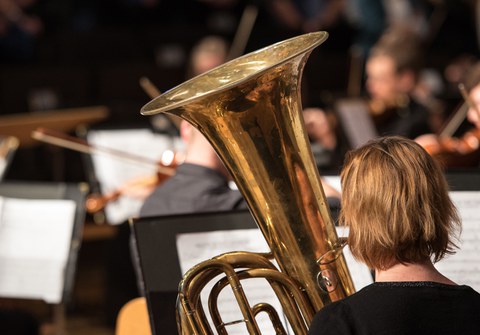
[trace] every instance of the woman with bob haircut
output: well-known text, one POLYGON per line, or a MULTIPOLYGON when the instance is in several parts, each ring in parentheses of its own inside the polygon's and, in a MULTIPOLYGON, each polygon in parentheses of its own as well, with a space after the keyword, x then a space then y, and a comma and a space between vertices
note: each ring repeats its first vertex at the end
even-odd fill
POLYGON ((335 335, 350 334, 437 334, 480 334, 480 294, 468 286, 456 284, 436 270, 433 264, 449 254, 454 254, 455 242, 461 227, 460 219, 448 193, 448 186, 441 167, 418 143, 402 137, 392 136, 372 140, 362 147, 347 153, 341 174, 342 196, 341 222, 349 227, 348 243, 353 256, 375 271, 375 283, 346 298, 327 305, 317 313, 311 325, 309 334, 335 335))

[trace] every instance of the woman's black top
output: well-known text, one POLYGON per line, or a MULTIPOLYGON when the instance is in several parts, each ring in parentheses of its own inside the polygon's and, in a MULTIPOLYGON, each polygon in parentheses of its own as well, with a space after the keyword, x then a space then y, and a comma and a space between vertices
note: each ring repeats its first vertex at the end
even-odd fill
POLYGON ((309 335, 327 335, 332 334, 339 335, 350 334, 401 335, 429 334, 442 335, 447 334, 476 335, 480 334, 480 294, 467 285, 449 285, 430 282, 379 282, 369 285, 356 293, 342 300, 330 304, 321 309, 314 318, 309 331, 309 335))

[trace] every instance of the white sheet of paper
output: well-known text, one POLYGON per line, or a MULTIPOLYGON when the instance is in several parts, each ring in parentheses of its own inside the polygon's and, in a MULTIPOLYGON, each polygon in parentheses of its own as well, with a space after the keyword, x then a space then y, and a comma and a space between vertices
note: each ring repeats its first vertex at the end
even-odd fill
MULTIPOLYGON (((364 287, 373 283, 373 277, 371 272, 369 268, 364 264, 355 260, 349 249, 348 245, 346 245, 343 250, 344 256, 356 291, 358 291, 364 287)), ((340 237, 348 237, 348 227, 337 227, 337 235, 340 237)))
MULTIPOLYGON (((244 229, 240 230, 219 231, 181 234, 177 236, 177 247, 180 265, 183 273, 197 264, 220 254, 238 250, 256 252, 269 252, 269 248, 264 239, 259 229, 244 229)), ((260 302, 268 302, 278 310, 280 305, 269 285, 263 279, 250 279, 252 280, 242 281, 242 285, 251 305, 260 302)), ((233 295, 230 291, 224 290, 219 298, 219 308, 224 322, 229 322, 242 319, 241 313, 233 295)), ((229 334, 245 334, 246 329, 244 324, 239 324, 228 327, 229 334)), ((269 321, 262 317, 257 319, 257 321, 262 330, 271 328, 269 321)), ((208 311, 207 305, 205 304, 208 300, 207 294, 202 294, 202 300, 206 311, 208 311)), ((209 284, 203 292, 210 292, 212 285, 209 284)), ((265 334, 275 334, 272 328, 271 331, 265 331, 265 334)))
MULTIPOLYGON (((95 130, 89 131, 87 138, 88 142, 94 146, 113 149, 150 159, 154 162, 159 162, 163 153, 167 150, 171 150, 176 151, 181 150, 182 144, 180 138, 173 138, 169 136, 155 133, 146 128, 144 129, 106 130, 95 130)), ((111 155, 96 153, 92 157, 95 173, 104 194, 117 190, 127 182, 139 177, 146 176, 151 176, 156 174, 156 168, 154 165, 150 166, 133 161, 122 159, 111 155)), ((120 197, 115 201, 111 202, 106 206, 105 211, 108 223, 113 224, 119 224, 125 221, 129 218, 138 216, 141 207, 145 199, 136 198, 126 195, 120 197)))
POLYGON ((62 298, 65 270, 67 263, 74 224, 76 203, 71 200, 39 200, 8 198, 0 197, 0 296, 17 298, 40 299, 50 303, 59 303, 62 298))
POLYGON ((331 186, 337 191, 341 193, 342 192, 341 187, 341 183, 340 176, 330 175, 321 177, 331 186))
POLYGON ((480 192, 476 191, 457 191, 450 192, 450 196, 459 211, 462 221, 462 231, 460 241, 459 249, 454 255, 450 255, 436 264, 436 268, 442 273, 457 283, 468 285, 480 293, 480 192))
MULTIPOLYGON (((269 248, 264 239, 259 229, 247 229, 243 230, 236 230, 194 233, 181 234, 177 236, 177 248, 182 274, 195 265, 203 261, 223 253, 237 250, 259 252, 268 252, 269 248)), ((280 304, 274 293, 266 282, 261 279, 255 279, 241 282, 243 286, 252 307, 255 303, 262 302, 267 302, 276 308, 277 312, 281 310, 280 304)), ((348 248, 344 248, 344 253, 346 260, 357 290, 373 282, 370 272, 367 267, 355 261, 348 250, 348 248)), ((234 297, 230 294, 226 294, 222 297, 219 309, 225 322, 229 321, 238 320, 242 318, 234 297)), ((263 329, 262 334, 275 334, 275 332, 271 327, 270 321, 263 316, 258 318, 260 328, 263 329)), ((245 326, 241 324, 234 326, 228 326, 229 334, 245 334, 245 326)), ((338 231, 339 235, 344 236, 347 231, 341 227, 338 231)), ((208 299, 202 295, 202 301, 205 303, 208 299)), ((208 286, 204 291, 209 292, 211 286, 208 286)))
MULTIPOLYGON (((370 270, 366 265, 355 260, 349 249, 348 245, 344 247, 343 252, 356 290, 357 291, 370 284, 373 283, 373 278, 372 274, 370 270)), ((336 190, 341 193, 342 192, 341 185, 341 180, 339 175, 329 175, 327 176, 322 176, 323 179, 336 190)), ((340 237, 348 237, 348 227, 345 227, 337 227, 337 235, 340 237)))

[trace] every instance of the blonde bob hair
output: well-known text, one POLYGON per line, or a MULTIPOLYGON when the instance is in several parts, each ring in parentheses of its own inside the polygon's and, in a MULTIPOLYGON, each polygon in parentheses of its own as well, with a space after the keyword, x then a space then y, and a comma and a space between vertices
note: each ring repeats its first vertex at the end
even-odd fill
POLYGON ((435 263, 448 254, 453 254, 461 224, 457 211, 448 194, 448 186, 441 167, 422 147, 412 140, 397 136, 390 136, 372 140, 362 147, 347 153, 341 174, 342 192, 342 208, 339 220, 350 227, 348 242, 353 256, 371 268, 385 270, 397 263, 411 263, 422 262, 430 258, 435 263))

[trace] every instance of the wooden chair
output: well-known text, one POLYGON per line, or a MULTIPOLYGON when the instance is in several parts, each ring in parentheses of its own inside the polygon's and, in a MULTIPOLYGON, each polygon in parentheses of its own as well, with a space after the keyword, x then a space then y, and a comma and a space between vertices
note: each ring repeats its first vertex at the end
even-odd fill
POLYGON ((140 297, 132 300, 126 303, 121 309, 117 317, 117 319, 115 331, 115 335, 152 335, 150 324, 148 311, 145 297, 140 297))

